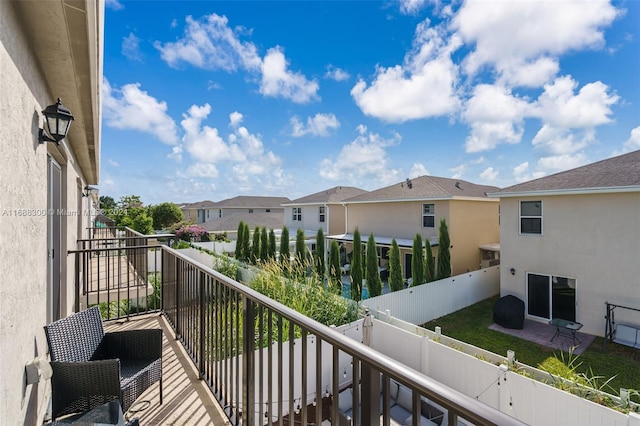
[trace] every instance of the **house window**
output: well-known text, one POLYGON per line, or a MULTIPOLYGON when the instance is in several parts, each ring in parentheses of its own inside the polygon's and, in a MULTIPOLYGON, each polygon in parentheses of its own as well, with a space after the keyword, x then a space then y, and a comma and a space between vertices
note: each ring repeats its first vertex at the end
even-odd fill
POLYGON ((320 223, 324 223, 325 221, 325 206, 320 206, 319 209, 319 221, 320 223))
POLYGON ((248 213, 254 213, 254 209, 248 209, 248 213))
POLYGON ((423 204, 422 221, 422 226, 425 228, 435 228, 435 204, 423 204))
POLYGON ((292 220, 295 221, 302 221, 302 207, 292 208, 292 220))
POLYGON ((520 234, 542 234, 542 201, 520 201, 520 234))
POLYGON ((223 216, 222 209, 219 209, 219 216, 217 217, 222 218, 223 216))
POLYGON ((265 211, 268 213, 271 212, 271 209, 267 208, 265 211))

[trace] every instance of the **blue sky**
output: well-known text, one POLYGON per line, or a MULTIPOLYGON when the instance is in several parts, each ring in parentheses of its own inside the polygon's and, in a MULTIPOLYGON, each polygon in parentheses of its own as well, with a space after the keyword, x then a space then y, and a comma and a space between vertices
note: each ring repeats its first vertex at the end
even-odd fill
POLYGON ((640 148, 640 1, 529 0, 473 1, 410 0, 404 1, 139 1, 107 0, 105 15, 102 145, 100 195, 140 195, 144 203, 214 201, 241 195, 285 196, 293 199, 339 185, 372 190, 424 174, 504 187, 640 148))

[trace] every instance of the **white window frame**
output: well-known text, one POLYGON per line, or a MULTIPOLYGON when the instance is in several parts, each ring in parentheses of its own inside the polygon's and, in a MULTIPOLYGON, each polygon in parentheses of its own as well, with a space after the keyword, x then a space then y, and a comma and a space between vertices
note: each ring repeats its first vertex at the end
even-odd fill
POLYGON ((300 207, 293 207, 292 210, 292 221, 296 222, 301 222, 302 220, 302 208, 300 207))
POLYGON ((529 236, 539 236, 543 235, 543 224, 544 220, 543 219, 544 215, 543 206, 543 200, 520 200, 519 203, 519 234, 529 236), (522 219, 540 219, 540 233, 532 232, 522 232, 522 219), (526 215, 522 215, 522 209, 523 203, 540 203, 540 216, 526 215))
POLYGON ((319 211, 318 209, 319 215, 319 223, 325 223, 326 219, 326 206, 319 206, 319 211))
POLYGON ((435 204, 433 203, 423 203, 422 206, 422 228, 436 229, 435 228, 435 204), (427 217, 432 217, 433 219, 433 226, 425 226, 425 218, 427 217), (427 212, 426 213, 424 208, 428 206, 432 206, 432 211, 431 213, 427 212))
POLYGON ((578 321, 578 283, 576 278, 574 277, 557 276, 552 274, 547 273, 527 272, 525 274, 525 293, 526 299, 525 314, 527 318, 534 318, 538 319, 551 320, 553 316, 553 282, 554 278, 558 278, 565 279, 572 282, 572 287, 574 290, 575 311, 576 321, 578 321), (535 315, 529 313, 529 275, 535 275, 548 278, 548 286, 549 298, 548 303, 549 313, 549 317, 542 317, 535 315))

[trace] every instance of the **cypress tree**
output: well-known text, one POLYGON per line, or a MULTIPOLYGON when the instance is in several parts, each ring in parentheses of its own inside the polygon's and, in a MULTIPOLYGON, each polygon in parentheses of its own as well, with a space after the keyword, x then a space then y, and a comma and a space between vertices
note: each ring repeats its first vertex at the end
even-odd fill
POLYGON ((340 256, 339 247, 337 241, 333 240, 330 247, 329 266, 329 290, 333 291, 337 294, 342 295, 342 278, 340 260, 340 256))
POLYGON ((389 253, 389 287, 392 292, 400 290, 404 288, 403 282, 399 247, 395 239, 393 237, 391 247, 389 253))
POLYGON ((418 233, 414 238, 413 242, 412 255, 412 286, 416 286, 425 283, 424 274, 424 254, 422 244, 422 236, 418 233))
POLYGON ((435 264, 431 247, 431 242, 427 239, 425 241, 425 282, 431 282, 435 280, 435 264))
POLYGON ((261 232, 260 241, 261 245, 259 258, 266 262, 267 261, 269 256, 268 253, 269 239, 266 227, 263 227, 261 232))
POLYGON ((440 222, 439 231, 439 246, 438 250, 437 273, 437 278, 438 280, 450 277, 451 275, 450 246, 450 239, 446 222, 443 218, 440 222))
POLYGON ((300 228, 298 228, 296 233, 295 256, 295 267, 298 274, 302 274, 305 269, 306 263, 306 255, 305 236, 304 231, 300 228))
POLYGON ((253 240, 251 254, 251 260, 255 265, 260 258, 261 243, 260 240, 261 230, 259 226, 256 226, 254 230, 253 236, 253 240))
POLYGON ((379 296, 382 292, 382 284, 378 268, 378 259, 374 235, 371 233, 367 241, 366 262, 366 272, 367 286, 371 297, 379 296))
POLYGON ((268 255, 268 259, 271 260, 275 259, 277 248, 276 237, 275 232, 272 228, 269 233, 269 238, 268 255))
POLYGON ((244 223, 243 240, 243 257, 245 261, 249 261, 251 258, 251 244, 250 246, 251 232, 248 223, 244 223))
POLYGON ((244 242, 244 222, 240 221, 237 231, 236 247, 235 252, 236 259, 240 261, 244 261, 245 259, 243 258, 244 254, 243 244, 244 242))
POLYGON ((326 271, 325 260, 326 253, 325 246, 325 241, 323 232, 321 228, 319 228, 316 237, 316 250, 314 254, 314 262, 317 276, 321 283, 324 283, 324 279, 326 271))
POLYGON ((280 260, 286 272, 290 268, 290 260, 289 237, 289 233, 288 229, 285 225, 282 230, 281 236, 280 247, 280 260))
POLYGON ((362 249, 360 233, 357 227, 356 228, 353 235, 353 244, 352 257, 350 266, 351 286, 351 298, 356 301, 360 301, 362 297, 362 282, 363 278, 362 257, 362 249))

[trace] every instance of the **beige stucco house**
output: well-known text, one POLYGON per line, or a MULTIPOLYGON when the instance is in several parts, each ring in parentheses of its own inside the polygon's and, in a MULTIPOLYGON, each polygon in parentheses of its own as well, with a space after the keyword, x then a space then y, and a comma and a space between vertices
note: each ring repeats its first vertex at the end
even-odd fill
POLYGON ((184 215, 184 221, 199 224, 203 223, 211 217, 213 217, 212 214, 215 204, 213 201, 205 200, 205 201, 190 203, 184 203, 179 205, 184 215))
POLYGON ((396 239, 401 250, 401 259, 405 279, 411 276, 411 255, 413 240, 418 232, 424 240, 431 242, 433 255, 437 257, 439 228, 441 218, 447 222, 451 244, 450 250, 452 271, 453 275, 479 269, 481 261, 481 246, 499 243, 499 203, 494 199, 487 197, 487 192, 495 192, 498 188, 491 186, 480 185, 461 180, 430 176, 422 176, 343 200, 346 209, 344 229, 327 237, 342 242, 349 253, 354 231, 358 227, 364 244, 372 232, 376 240, 382 267, 387 263, 386 253, 392 238, 396 239))
POLYGON ((95 213, 96 195, 83 194, 85 186, 98 184, 100 153, 100 91, 102 80, 104 2, 50 0, 46 1, 0 1, 0 139, 3 145, 0 164, 0 316, 0 423, 10 425, 42 425, 49 400, 51 385, 46 381, 27 385, 24 365, 38 356, 46 356, 48 351, 43 325, 72 312, 74 303, 73 258, 66 255, 67 251, 76 248, 76 239, 89 237, 88 228, 95 213), (56 102, 58 97, 74 117, 68 136, 59 143, 39 143, 39 129, 43 128, 43 109, 56 102))
MULTIPOLYGON (((640 309, 640 150, 503 189, 489 195, 500 198, 501 215, 501 295, 513 294, 525 302, 525 314, 527 318, 546 322, 555 317, 583 323, 583 332, 603 336, 605 329, 605 301, 640 309)), ((629 321, 640 326, 640 316, 637 312, 620 310, 616 315, 616 321, 629 321)))
POLYGON ((346 214, 346 207, 342 202, 344 200, 368 192, 355 187, 343 186, 337 186, 332 188, 299 198, 287 203, 283 204, 284 210, 284 222, 287 227, 294 232, 299 228, 304 230, 307 234, 315 235, 320 228, 325 235, 333 233, 343 232, 345 228, 346 214))

